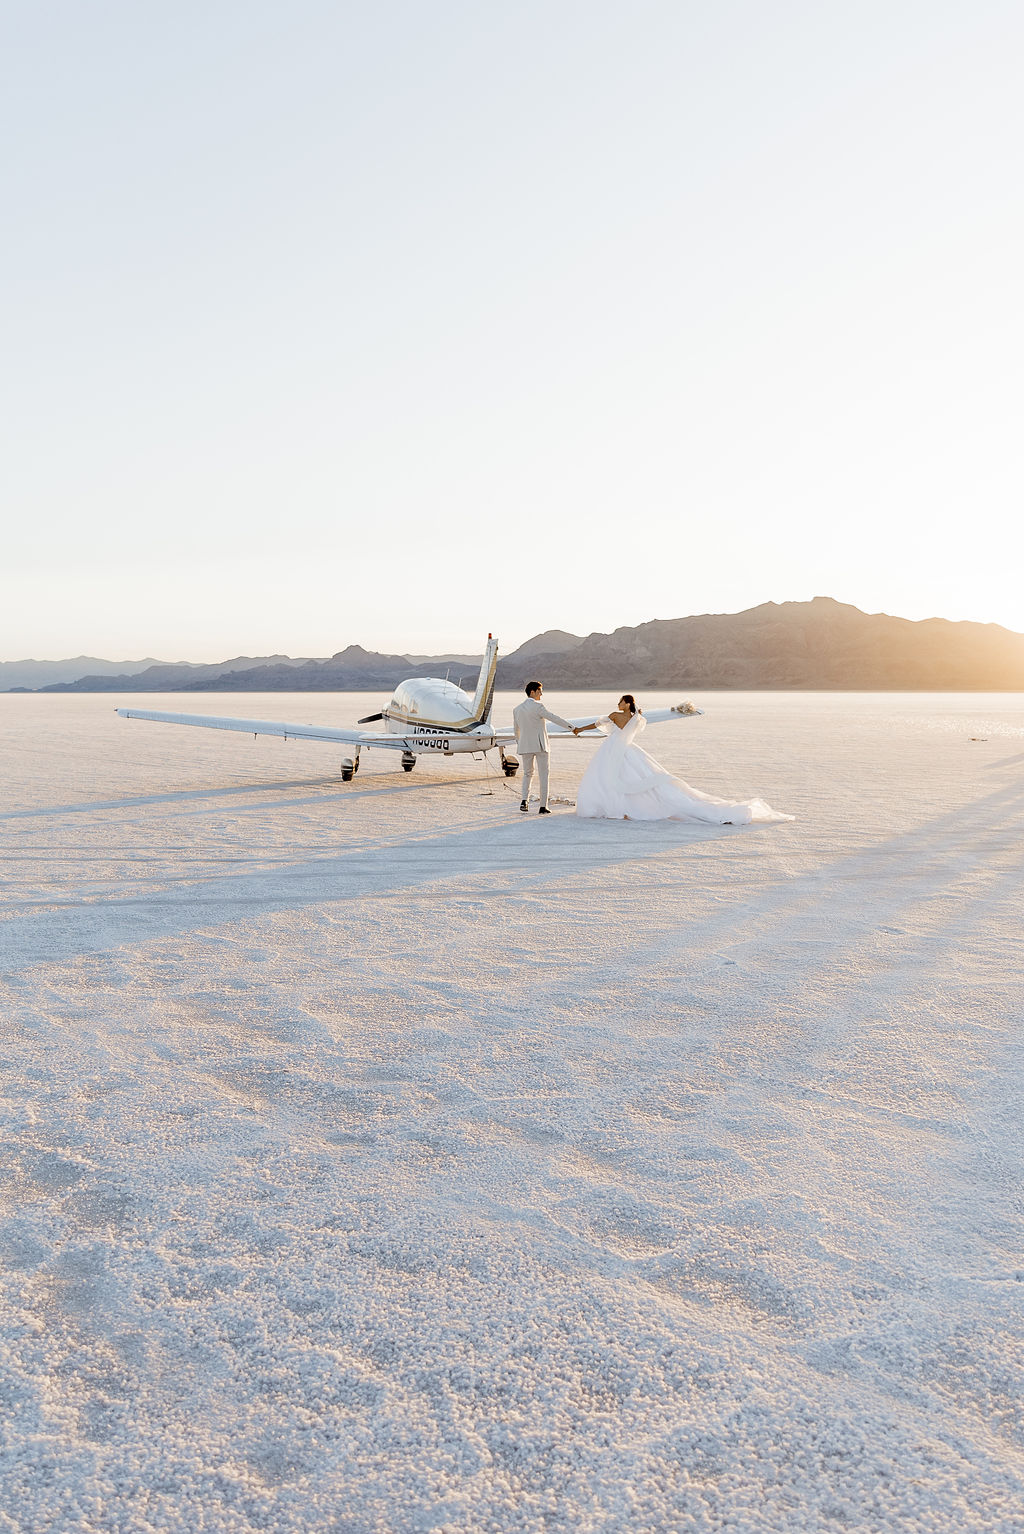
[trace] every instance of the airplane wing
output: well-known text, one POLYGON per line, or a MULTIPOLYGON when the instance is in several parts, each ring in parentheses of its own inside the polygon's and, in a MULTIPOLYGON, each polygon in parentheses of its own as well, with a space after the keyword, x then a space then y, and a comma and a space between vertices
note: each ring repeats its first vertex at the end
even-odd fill
POLYGON ((695 717, 704 715, 704 710, 696 707, 691 703, 686 702, 660 709, 645 711, 644 716, 648 723, 656 723, 695 717))
POLYGON ((128 708, 116 709, 118 715, 125 718, 240 732, 255 735, 269 735, 289 739, 298 739, 390 749, 406 750, 416 743, 401 736, 376 734, 350 729, 338 729, 325 726, 296 724, 204 715, 181 714, 128 708))

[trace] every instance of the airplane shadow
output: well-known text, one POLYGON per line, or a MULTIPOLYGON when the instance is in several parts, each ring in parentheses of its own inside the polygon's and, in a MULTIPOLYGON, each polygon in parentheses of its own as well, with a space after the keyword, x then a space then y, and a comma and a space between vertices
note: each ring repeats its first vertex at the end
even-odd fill
MULTIPOLYGON (((273 795, 292 790, 327 788, 339 789, 339 775, 334 773, 326 777, 243 784, 223 787, 173 791, 166 793, 23 809, 0 813, 0 822, 87 813, 100 810, 119 810, 157 805, 221 799, 252 795, 273 795)), ((449 787, 484 780, 465 777, 439 780, 422 777, 412 780, 410 775, 398 771, 390 774, 376 774, 368 781, 364 778, 359 787, 337 792, 331 797, 339 801, 377 794, 449 787)), ((304 802, 288 801, 283 807, 304 802)), ((324 802, 321 795, 316 802, 324 802)))
MULTIPOLYGON (((0 971, 8 971, 170 936, 252 916, 377 896, 393 899, 415 899, 421 889, 491 874, 502 878, 502 890, 544 882, 615 863, 653 858, 717 837, 770 833, 781 827, 728 828, 671 822, 643 823, 580 821, 570 814, 554 815, 548 820, 517 815, 497 822, 463 824, 440 833, 403 833, 400 842, 383 835, 336 853, 320 853, 292 861, 278 861, 242 872, 217 872, 165 882, 157 890, 124 896, 46 901, 48 909, 11 916, 0 925, 0 971)), ((465 778, 428 785, 437 788, 462 788, 465 778)), ((388 791, 408 791, 413 785, 399 784, 388 791)), ((251 861, 262 862, 257 851, 251 861)))
MULTIPOLYGON (((69 902, 54 909, 10 917, 0 928, 7 972, 240 920, 319 904, 330 906, 368 897, 411 899, 431 886, 431 899, 478 893, 480 876, 495 875, 503 895, 538 885, 556 892, 561 881, 613 864, 662 859, 667 852, 684 853, 711 839, 799 835, 799 824, 726 829, 675 822, 650 823, 581 821, 569 814, 542 821, 534 816, 410 836, 397 843, 384 838, 355 848, 242 872, 217 872, 140 895, 69 902), (469 880, 469 889, 450 889, 451 882, 469 880)), ((856 909, 858 929, 911 898, 923 898, 968 864, 976 866, 1007 841, 1010 823, 1024 818, 1024 786, 1012 784, 914 830, 840 858, 823 867, 752 894, 745 881, 738 883, 736 900, 699 923, 701 943, 705 946, 734 931, 738 912, 771 911, 773 921, 804 909, 813 910, 830 884, 861 881, 871 898, 856 909)), ((674 926, 670 941, 685 944, 685 932, 674 926)))

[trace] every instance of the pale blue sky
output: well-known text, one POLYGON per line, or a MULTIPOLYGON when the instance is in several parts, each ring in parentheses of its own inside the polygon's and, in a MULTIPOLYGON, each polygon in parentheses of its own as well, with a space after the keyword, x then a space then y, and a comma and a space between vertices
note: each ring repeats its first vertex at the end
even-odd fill
POLYGON ((475 648, 492 628, 508 648, 542 628, 592 629, 825 593, 873 610, 991 620, 1024 630, 1020 430, 1024 365, 1022 168, 1024 15, 1018 2, 604 3, 178 1, 174 3, 9 3, 2 9, 2 398, 0 656, 326 654, 354 640, 382 650, 475 648))

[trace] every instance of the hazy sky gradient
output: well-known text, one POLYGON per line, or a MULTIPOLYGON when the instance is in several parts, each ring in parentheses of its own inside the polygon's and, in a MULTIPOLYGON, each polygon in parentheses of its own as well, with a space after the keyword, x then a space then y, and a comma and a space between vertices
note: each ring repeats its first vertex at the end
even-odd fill
POLYGON ((239 653, 327 654, 353 641, 388 650, 475 649, 490 628, 510 647, 544 627, 590 629, 825 593, 874 611, 993 620, 1024 631, 1021 435, 1024 366, 1022 177, 1024 12, 1018 2, 688 3, 684 0, 367 3, 213 0, 169 6, 33 2, 5 6, 0 107, 4 144, 1 659, 86 653, 200 659, 239 653))

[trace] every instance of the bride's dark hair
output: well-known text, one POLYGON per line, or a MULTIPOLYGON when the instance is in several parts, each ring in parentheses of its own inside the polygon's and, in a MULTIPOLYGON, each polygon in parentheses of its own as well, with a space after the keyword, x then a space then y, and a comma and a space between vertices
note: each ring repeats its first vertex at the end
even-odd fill
POLYGON ((628 706, 631 715, 637 714, 637 707, 635 701, 634 696, 630 694, 622 694, 620 701, 628 706))

